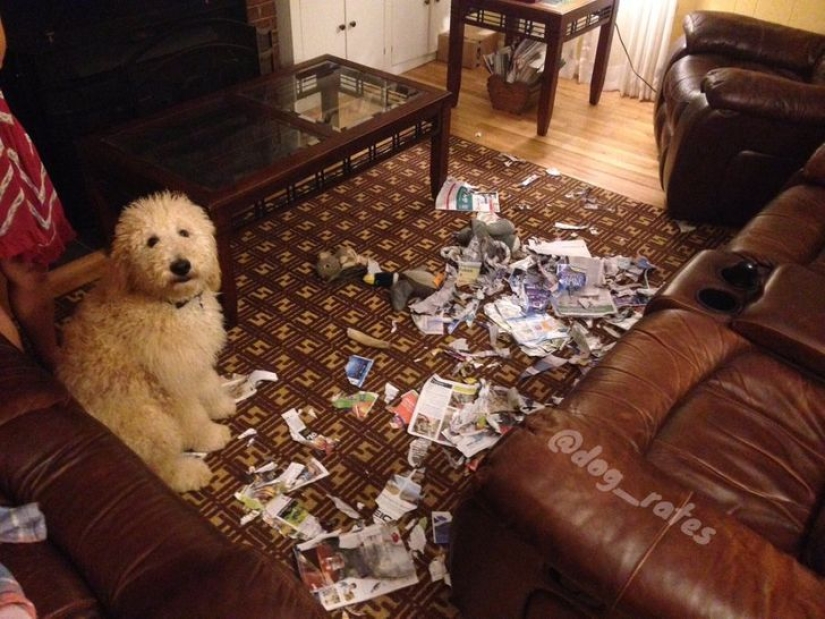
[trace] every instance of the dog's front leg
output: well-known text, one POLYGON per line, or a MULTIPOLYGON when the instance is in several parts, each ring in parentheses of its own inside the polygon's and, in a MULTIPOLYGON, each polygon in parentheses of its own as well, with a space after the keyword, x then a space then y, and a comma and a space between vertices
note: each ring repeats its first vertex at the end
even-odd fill
POLYGON ((236 404, 232 396, 229 392, 223 385, 220 377, 215 370, 210 368, 204 375, 201 382, 202 388, 199 395, 202 404, 210 418, 215 420, 228 418, 236 413, 236 404))
POLYGON ((186 447, 195 451, 209 452, 218 450, 224 447, 231 438, 231 431, 229 427, 215 422, 210 419, 205 408, 197 397, 192 397, 181 400, 177 404, 175 414, 180 425, 186 447))
POLYGON ((166 391, 173 410, 169 411, 179 425, 185 448, 197 451, 211 452, 223 448, 231 438, 231 432, 229 427, 213 422, 201 399, 202 390, 205 386, 197 376, 192 376, 190 380, 179 382, 173 385, 166 385, 166 391))

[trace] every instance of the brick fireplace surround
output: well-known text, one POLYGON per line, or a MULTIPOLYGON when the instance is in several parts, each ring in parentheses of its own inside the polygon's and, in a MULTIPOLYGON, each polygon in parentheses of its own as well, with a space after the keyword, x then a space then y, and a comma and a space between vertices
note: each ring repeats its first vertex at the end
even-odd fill
POLYGON ((271 32, 273 67, 280 67, 280 60, 278 46, 277 26, 275 0, 246 0, 248 22, 252 25, 262 30, 271 32))

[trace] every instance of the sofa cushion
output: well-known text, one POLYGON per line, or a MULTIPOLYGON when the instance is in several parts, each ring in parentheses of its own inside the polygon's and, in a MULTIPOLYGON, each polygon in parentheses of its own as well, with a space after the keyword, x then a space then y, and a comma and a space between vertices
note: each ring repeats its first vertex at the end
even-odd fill
POLYGON ((647 454, 648 461, 677 481, 713 499, 723 509, 786 552, 799 557, 809 521, 825 485, 825 383, 812 382, 807 375, 755 347, 719 366, 711 377, 696 386, 673 410, 659 431, 647 454))

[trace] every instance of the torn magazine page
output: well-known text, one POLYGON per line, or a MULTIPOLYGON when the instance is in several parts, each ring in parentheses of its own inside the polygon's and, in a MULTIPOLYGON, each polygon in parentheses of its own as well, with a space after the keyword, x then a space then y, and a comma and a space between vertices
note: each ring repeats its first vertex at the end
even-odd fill
POLYGON ((301 418, 301 415, 298 409, 292 408, 281 415, 282 419, 287 423, 291 438, 295 441, 326 453, 331 453, 337 444, 336 440, 309 430, 301 418))
POLYGON ((555 313, 561 317, 600 317, 617 313, 617 308, 609 289, 597 289, 594 296, 564 292, 552 298, 552 303, 555 313))
POLYGON ((537 361, 531 366, 525 369, 519 376, 519 380, 523 380, 549 370, 553 370, 561 367, 567 364, 568 360, 553 354, 554 353, 549 353, 537 361))
POLYGON ((410 434, 432 440, 441 444, 449 445, 453 443, 440 436, 443 430, 450 427, 451 417, 473 402, 478 392, 479 386, 452 381, 433 375, 425 384, 420 392, 408 430, 410 434))
POLYGON ((330 475, 329 471, 313 456, 302 462, 294 461, 289 464, 285 470, 279 473, 279 468, 272 462, 256 469, 252 472, 253 480, 234 495, 237 500, 242 503, 247 510, 254 511, 260 511, 277 495, 291 492, 330 475))
POLYGON ((323 533, 323 528, 317 518, 310 513, 296 500, 287 495, 282 494, 275 497, 267 503, 263 510, 262 517, 265 522, 286 536, 306 540, 314 538, 323 533))
POLYGON ((585 241, 581 239, 549 241, 544 241, 532 238, 526 244, 527 249, 541 255, 554 256, 578 256, 591 257, 585 241))
POLYGON ((449 429, 445 429, 442 433, 446 440, 448 441, 467 458, 471 458, 482 451, 493 446, 501 439, 501 435, 485 428, 468 433, 454 433, 449 429))
POLYGON ((278 377, 276 373, 262 370, 256 370, 248 375, 236 374, 235 373, 222 377, 222 385, 230 394, 236 403, 240 402, 254 395, 257 391, 258 384, 265 381, 277 381, 278 377))
POLYGON ((467 183, 449 176, 442 186, 436 198, 435 205, 437 210, 472 212, 496 212, 500 211, 498 192, 482 192, 467 183))
POLYGON ((332 398, 332 403, 335 409, 347 409, 352 410, 357 418, 361 420, 366 419, 373 407, 375 403, 379 398, 379 394, 375 392, 360 391, 350 395, 339 394, 332 398))
POLYGON ((304 544, 299 544, 294 550, 300 578, 326 610, 334 610, 348 605, 362 602, 416 584, 418 580, 414 562, 396 525, 375 524, 356 531, 323 537, 304 544))
POLYGON ((414 510, 421 497, 422 488, 417 480, 422 477, 422 471, 414 469, 407 475, 393 474, 387 482, 375 502, 377 507, 373 515, 373 521, 378 522, 395 522, 401 520, 404 515, 414 510))
POLYGON ((394 415, 394 419, 399 427, 407 427, 411 420, 418 398, 418 392, 414 390, 409 390, 402 395, 398 404, 393 407, 388 407, 388 410, 394 415))

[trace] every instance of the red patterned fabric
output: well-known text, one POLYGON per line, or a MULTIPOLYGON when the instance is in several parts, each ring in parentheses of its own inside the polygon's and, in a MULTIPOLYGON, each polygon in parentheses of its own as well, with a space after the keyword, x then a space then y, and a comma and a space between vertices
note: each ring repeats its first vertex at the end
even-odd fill
POLYGON ((24 128, 12 114, 2 92, 0 92, 0 259, 20 257, 24 260, 48 265, 61 255, 66 245, 75 235, 64 214, 62 205, 36 149, 24 128))

